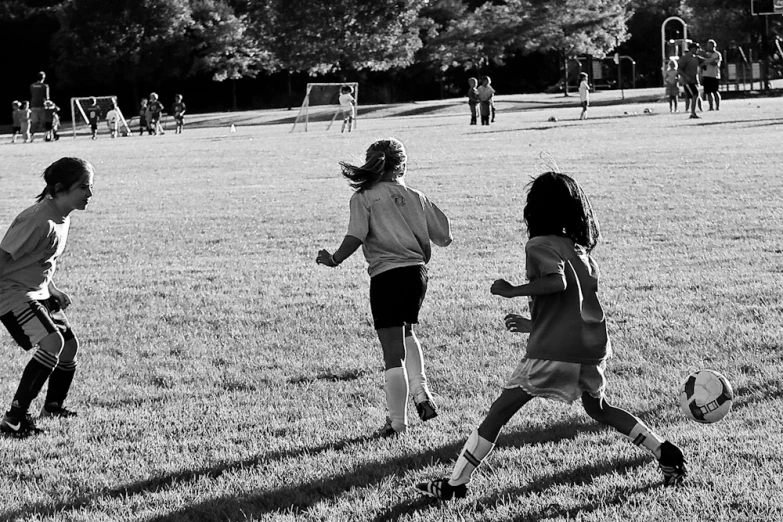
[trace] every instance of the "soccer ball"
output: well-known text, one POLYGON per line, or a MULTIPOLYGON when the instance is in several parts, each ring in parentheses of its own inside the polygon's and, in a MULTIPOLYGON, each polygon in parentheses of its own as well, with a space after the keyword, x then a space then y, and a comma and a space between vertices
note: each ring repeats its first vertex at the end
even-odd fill
POLYGON ((548 120, 550 122, 556 122, 559 120, 554 116, 550 116, 548 120))
POLYGON ((733 400, 733 390, 727 379, 721 374, 715 371, 706 369, 697 371, 687 376, 680 388, 680 406, 685 415, 698 423, 715 423, 727 415, 731 408, 733 400))

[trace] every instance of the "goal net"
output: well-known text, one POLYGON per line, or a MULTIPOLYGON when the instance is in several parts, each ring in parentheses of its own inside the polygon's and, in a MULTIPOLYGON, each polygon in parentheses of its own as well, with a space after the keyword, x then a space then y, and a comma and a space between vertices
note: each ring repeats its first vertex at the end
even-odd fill
POLYGON ((114 127, 118 135, 129 136, 132 134, 130 128, 119 107, 114 108, 114 103, 118 98, 115 96, 97 96, 93 97, 82 97, 71 98, 71 107, 73 131, 73 137, 76 138, 77 125, 82 123, 89 124, 89 108, 92 106, 94 98, 100 111, 98 118, 99 122, 106 122, 110 130, 114 127), (108 122, 107 117, 112 110, 116 111, 116 119, 108 122))
MULTIPOLYGON (((326 131, 330 129, 335 120, 342 111, 339 102, 342 87, 352 87, 352 95, 358 107, 358 82, 345 82, 343 83, 308 83, 305 97, 291 132, 296 129, 297 124, 303 123, 304 132, 308 130, 309 121, 329 121, 326 131)), ((356 110, 354 116, 353 126, 356 127, 356 110)))

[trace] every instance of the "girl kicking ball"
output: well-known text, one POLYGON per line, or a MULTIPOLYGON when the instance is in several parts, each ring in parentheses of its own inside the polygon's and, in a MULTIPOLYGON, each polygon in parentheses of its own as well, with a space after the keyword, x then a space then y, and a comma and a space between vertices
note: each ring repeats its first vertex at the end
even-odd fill
POLYGON ((335 268, 362 246, 370 276, 370 303, 374 324, 382 347, 385 365, 385 389, 390 419, 378 434, 386 437, 405 432, 408 424, 406 403, 410 391, 420 418, 426 421, 438 415, 427 384, 420 344, 413 330, 427 289, 428 275, 426 266, 431 256, 431 242, 444 247, 452 242, 449 220, 443 212, 422 193, 405 185, 407 161, 406 149, 398 139, 390 138, 377 141, 368 148, 364 165, 356 166, 341 162, 342 172, 355 192, 350 201, 350 216, 347 234, 336 252, 318 251, 316 262, 335 268))
POLYGON ((53 279, 58 258, 64 251, 69 229, 71 211, 86 209, 93 194, 94 167, 83 159, 65 157, 54 162, 44 172, 45 187, 37 199, 37 203, 25 210, 13 221, 0 245, 0 320, 17 343, 25 350, 36 348, 24 371, 10 407, 0 422, 0 432, 12 436, 23 437, 41 432, 27 411, 47 380, 49 385, 41 417, 67 417, 77 415, 63 406, 77 367, 78 342, 64 311, 71 303, 70 297, 55 286, 53 279))
POLYGON ((480 426, 471 433, 458 458, 450 477, 418 484, 417 488, 427 495, 443 500, 465 496, 472 474, 492 450, 502 427, 529 401, 538 396, 568 403, 581 399, 585 412, 597 422, 613 427, 633 443, 647 449, 658 461, 666 485, 676 484, 686 476, 685 460, 680 449, 669 441, 665 441, 631 413, 611 405, 606 400, 605 365, 611 353, 611 344, 607 332, 605 316, 597 295, 599 272, 591 253, 599 239, 599 227, 588 199, 575 180, 563 174, 548 171, 531 182, 524 213, 530 239, 525 247, 527 284, 515 286, 501 279, 492 284, 490 293, 508 298, 529 297, 532 320, 515 314, 505 316, 505 325, 511 332, 530 333, 525 354, 480 426))

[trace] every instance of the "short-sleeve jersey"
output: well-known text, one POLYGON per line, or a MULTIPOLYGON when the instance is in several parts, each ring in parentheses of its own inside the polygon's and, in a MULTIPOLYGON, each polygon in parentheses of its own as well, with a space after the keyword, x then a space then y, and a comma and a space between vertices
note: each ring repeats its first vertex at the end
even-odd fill
POLYGON ((53 122, 55 114, 59 111, 59 107, 55 106, 51 107, 49 107, 45 108, 45 122, 53 122))
POLYGON ((477 88, 476 87, 472 87, 468 89, 467 98, 468 96, 469 103, 475 103, 479 101, 479 93, 477 88))
POLYGON ((64 251, 69 230, 70 218, 62 216, 56 209, 53 200, 47 198, 20 213, 12 223, 0 244, 0 248, 12 257, 0 278, 0 315, 4 314, 20 304, 32 300, 43 300, 50 297, 48 288, 56 269, 57 260, 64 251))
POLYGON ((484 86, 482 85, 477 88, 478 92, 479 100, 483 102, 489 101, 494 97, 495 91, 490 85, 484 86))
POLYGON ((528 280, 532 281, 551 274, 559 274, 565 278, 566 287, 565 291, 530 298, 532 327, 525 355, 530 358, 587 364, 597 364, 611 355, 611 346, 607 331, 605 315, 597 296, 599 276, 598 266, 589 254, 571 240, 560 236, 538 236, 530 239, 526 245, 526 272, 528 280))
POLYGON ((163 108, 162 104, 158 101, 149 101, 147 108, 148 118, 152 121, 157 121, 160 117, 163 108))
POLYGON ((707 52, 703 58, 710 59, 711 63, 705 63, 704 68, 702 75, 704 77, 710 77, 720 79, 720 67, 722 59, 721 53, 717 51, 713 51, 711 52, 707 52))
POLYGON ((581 81, 579 87, 580 102, 585 103, 583 102, 589 101, 589 86, 587 82, 588 81, 581 81))
POLYGON ((186 106, 184 102, 175 102, 172 106, 172 114, 173 114, 175 118, 179 118, 186 110, 186 106))
POLYGON ((96 125, 100 119, 102 115, 102 111, 98 105, 93 105, 88 107, 86 111, 87 113, 88 120, 91 125, 96 125))
POLYGON ((452 242, 450 223, 446 215, 422 193, 406 186, 401 180, 387 182, 380 182, 365 190, 354 194, 350 201, 350 218, 347 234, 362 241, 364 256, 369 266, 368 270, 371 277, 395 268, 427 264, 431 257, 431 241, 439 246, 446 246, 452 242))
POLYGON ((22 114, 22 110, 20 109, 16 109, 12 110, 12 116, 13 126, 15 127, 19 127, 21 126, 22 114))
POLYGON ((30 108, 44 108, 44 104, 45 100, 49 99, 49 87, 46 83, 40 82, 36 82, 30 85, 30 108))
POLYGON ((698 83, 698 59, 694 56, 685 53, 679 60, 678 67, 678 71, 681 75, 685 84, 694 84, 698 83))

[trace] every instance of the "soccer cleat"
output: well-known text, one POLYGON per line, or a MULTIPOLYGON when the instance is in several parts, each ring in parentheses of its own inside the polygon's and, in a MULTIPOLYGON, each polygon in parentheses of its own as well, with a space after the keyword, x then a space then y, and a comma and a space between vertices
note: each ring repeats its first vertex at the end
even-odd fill
POLYGON ((444 478, 428 482, 420 483, 415 486, 417 490, 428 496, 441 500, 447 501, 453 498, 464 498, 467 493, 467 486, 463 484, 455 486, 450 485, 448 479, 444 478))
POLYGON ((692 119, 700 119, 700 117, 699 116, 695 114, 691 114, 689 118, 692 119))
POLYGON ((434 404, 429 400, 425 400, 415 404, 416 409, 419 417, 422 421, 427 421, 434 418, 438 416, 437 410, 434 404))
POLYGON ((6 413, 0 423, 0 432, 8 436, 20 438, 24 438, 32 435, 36 435, 44 432, 36 426, 34 421, 29 414, 22 417, 13 417, 6 413))
POLYGON ((677 446, 668 441, 664 441, 660 446, 661 456, 658 460, 660 469, 664 477, 664 486, 670 486, 681 484, 687 474, 686 461, 682 452, 677 446))
POLYGON ((76 417, 77 415, 76 411, 69 410, 61 406, 57 403, 51 403, 44 405, 40 413, 39 418, 63 418, 76 417))
POLYGON ((392 438, 396 437, 400 435, 405 432, 397 432, 392 426, 391 418, 387 418, 385 423, 383 427, 378 430, 375 434, 375 438, 392 438))

